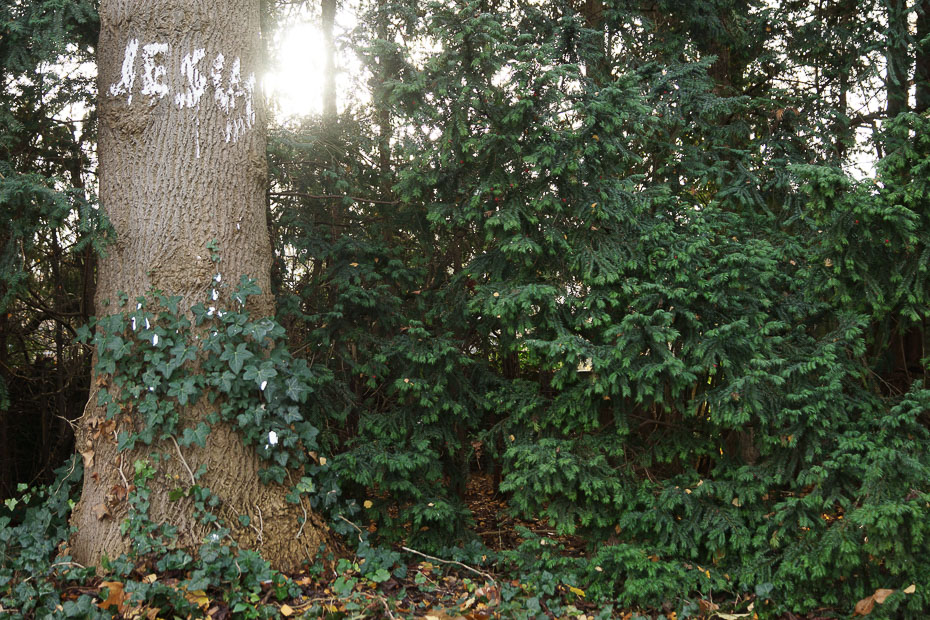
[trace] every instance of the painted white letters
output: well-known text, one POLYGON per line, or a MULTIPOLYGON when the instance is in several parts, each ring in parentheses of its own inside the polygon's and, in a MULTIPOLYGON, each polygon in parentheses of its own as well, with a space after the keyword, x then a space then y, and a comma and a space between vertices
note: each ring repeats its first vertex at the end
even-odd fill
MULTIPOLYGON (((196 115, 198 144, 201 106, 208 87, 213 86, 212 102, 220 109, 226 118, 222 128, 226 142, 236 142, 255 124, 254 97, 256 82, 254 72, 243 77, 240 57, 234 57, 228 64, 225 54, 217 53, 209 67, 209 79, 200 68, 207 55, 205 48, 198 48, 181 56, 180 61, 174 60, 171 47, 167 43, 153 42, 142 45, 141 94, 148 97, 149 105, 153 105, 174 91, 173 101, 179 110, 191 109, 196 115)), ((139 39, 130 39, 126 47, 119 81, 112 84, 107 91, 110 96, 127 96, 126 103, 131 106, 136 78, 136 63, 140 45, 139 39)))
POLYGON ((169 93, 169 86, 161 81, 166 75, 166 68, 162 65, 156 64, 156 56, 163 54, 167 54, 169 48, 167 44, 163 43, 151 43, 143 46, 143 58, 142 93, 151 97, 156 96, 161 99, 169 93))
POLYGON ((200 61, 205 57, 205 50, 202 48, 197 48, 193 53, 185 55, 181 62, 181 74, 187 78, 188 84, 186 92, 177 95, 175 101, 179 108, 183 109, 185 106, 189 108, 195 108, 199 102, 205 91, 206 85, 206 78, 200 71, 197 66, 200 61))
POLYGON ((110 96, 117 96, 128 93, 127 104, 131 105, 132 101, 132 91, 135 80, 135 74, 134 67, 139 45, 138 39, 131 39, 126 46, 121 72, 121 80, 117 83, 112 84, 109 89, 110 96))
POLYGON ((223 76, 223 67, 225 60, 224 55, 221 53, 216 56, 212 66, 211 73, 212 84, 214 89, 214 100, 228 112, 228 104, 226 91, 222 88, 223 76))

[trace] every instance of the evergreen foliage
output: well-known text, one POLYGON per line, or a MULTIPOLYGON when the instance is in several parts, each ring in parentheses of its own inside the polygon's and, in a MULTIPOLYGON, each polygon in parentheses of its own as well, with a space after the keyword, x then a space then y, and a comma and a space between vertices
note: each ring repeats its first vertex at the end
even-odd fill
POLYGON ((0 221, 0 412, 0 498, 13 495, 17 482, 51 482, 52 471, 74 450, 67 421, 79 416, 86 398, 89 355, 74 344, 74 329, 92 314, 94 250, 102 241, 102 225, 93 204, 90 162, 95 130, 91 113, 82 124, 74 122, 76 110, 94 108, 93 71, 83 64, 92 61, 92 47, 96 42, 97 17, 94 2, 45 0, 37 2, 6 2, 0 9, 0 221))
MULTIPOLYGON (((401 542, 436 552, 467 554, 478 547, 463 494, 471 475, 490 474, 516 517, 544 519, 558 535, 583 538, 589 555, 579 559, 527 530, 523 545, 490 558, 547 597, 562 583, 625 607, 685 609, 695 599, 751 597, 760 616, 828 608, 844 614, 880 587, 897 590, 874 614, 914 618, 930 607, 930 386, 927 373, 930 135, 923 83, 908 100, 906 85, 926 60, 926 46, 906 24, 927 5, 885 0, 825 3, 756 0, 531 2, 524 0, 382 0, 364 4, 358 28, 345 40, 365 67, 355 78, 373 99, 277 128, 272 145, 269 223, 276 246, 275 282, 280 326, 198 308, 194 320, 217 327, 194 354, 183 343, 184 319, 147 309, 97 320, 95 336, 103 371, 120 377, 153 429, 200 443, 204 429, 169 429, 173 404, 215 388, 227 395, 223 413, 254 444, 274 429, 285 447, 267 473, 279 482, 293 465, 307 473, 298 489, 330 512, 339 531, 356 533, 340 516, 370 520, 371 544, 401 542), (261 342, 286 337, 293 359, 279 345, 265 358, 261 342), (310 448, 328 456, 327 468, 310 463, 310 448), (267 413, 254 394, 268 382, 267 413), (875 157, 874 169, 855 169, 864 157, 875 157), (183 363, 203 358, 202 375, 183 363), (133 388, 156 381, 157 395, 133 388), (158 325, 133 333, 128 323, 158 325)), ((0 15, 6 36, 0 48, 5 86, 0 121, 10 130, 0 141, 0 206, 8 215, 2 269, 5 347, 3 368, 28 368, 39 349, 63 356, 72 336, 24 348, 30 322, 63 316, 87 283, 72 261, 104 237, 84 189, 64 162, 82 161, 84 133, 54 130, 57 110, 85 95, 78 80, 39 86, 21 77, 64 50, 80 59, 95 18, 82 3, 69 3, 50 39, 33 42, 23 24, 48 18, 56 1, 18 3, 0 15)), ((393 555, 366 568, 383 581, 396 563, 393 555)), ((56 325, 87 320, 85 312, 56 325)), ((220 574, 204 587, 228 583, 220 574)))
MULTIPOLYGON (((667 591, 765 591, 774 609, 801 611, 821 603, 845 609, 879 587, 906 587, 924 576, 927 455, 925 367, 917 354, 903 368, 895 350, 909 328, 923 342, 923 201, 920 117, 909 113, 883 121, 876 181, 856 181, 846 170, 857 126, 874 119, 853 118, 847 98, 866 94, 880 72, 884 22, 871 7, 845 6, 822 12, 804 3, 666 2, 649 11, 635 4, 487 2, 378 3, 357 36, 377 94, 368 117, 378 121, 360 140, 352 117, 340 120, 341 137, 309 124, 281 142, 320 154, 322 140, 343 141, 307 175, 280 158, 281 209, 302 275, 289 285, 301 297, 301 317, 325 337, 307 335, 315 359, 330 359, 339 392, 338 432, 327 435, 344 476, 373 491, 381 509, 380 533, 395 537, 398 513, 407 540, 424 541, 435 535, 418 516, 424 506, 446 508, 422 482, 441 479, 450 505, 471 470, 449 453, 471 455, 463 433, 490 455, 512 509, 520 515, 544 517, 561 533, 583 533, 615 579, 589 572, 585 580, 627 604, 644 604, 667 591), (333 203, 313 195, 344 195, 338 222, 333 203), (411 366, 410 335, 427 367, 411 366), (634 557, 655 559, 641 577, 634 557), (383 166, 385 147, 393 164, 387 181, 383 166), (379 134, 390 117, 391 142, 379 134), (794 85, 812 72, 811 87, 794 85)), ((921 610, 927 600, 916 595, 899 604, 921 610)))

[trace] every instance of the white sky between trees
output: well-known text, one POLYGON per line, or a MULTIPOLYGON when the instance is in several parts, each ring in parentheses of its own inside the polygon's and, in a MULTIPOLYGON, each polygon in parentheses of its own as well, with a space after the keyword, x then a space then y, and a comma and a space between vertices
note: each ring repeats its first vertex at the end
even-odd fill
MULTIPOLYGON (((322 109, 322 89, 325 69, 323 42, 317 16, 303 7, 285 16, 285 22, 276 33, 271 66, 262 78, 262 87, 269 100, 272 115, 283 123, 308 115, 319 114, 322 109)), ((345 48, 337 50, 337 72, 336 79, 338 106, 341 111, 353 103, 366 103, 370 98, 362 75, 361 63, 345 48)), ((850 107, 857 112, 871 112, 883 106, 881 76, 884 59, 877 50, 870 60, 877 65, 876 75, 862 92, 850 92, 850 107)), ((870 146, 871 128, 863 127, 857 133, 858 148, 854 149, 846 166, 848 172, 858 179, 868 178, 874 174, 874 151, 870 146)), ((341 2, 336 18, 335 33, 337 41, 357 26, 357 2, 349 0, 341 2)), ((90 63, 78 66, 63 59, 60 64, 48 66, 47 70, 63 73, 78 72, 85 75, 93 75, 97 68, 90 63)), ((86 111, 78 104, 60 114, 60 119, 76 123, 78 133, 86 111)))

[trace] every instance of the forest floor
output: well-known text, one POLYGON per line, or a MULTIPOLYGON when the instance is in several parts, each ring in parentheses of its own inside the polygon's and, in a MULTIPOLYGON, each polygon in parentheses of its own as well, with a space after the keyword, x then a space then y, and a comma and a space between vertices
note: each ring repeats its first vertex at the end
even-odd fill
MULTIPOLYGON (((281 583, 261 582, 261 593, 254 593, 250 606, 229 602, 228 594, 221 591, 185 591, 182 586, 183 574, 140 575, 141 580, 177 589, 200 613, 184 615, 218 620, 268 617, 346 619, 383 618, 425 618, 429 620, 482 620, 520 618, 570 618, 578 620, 617 618, 624 620, 682 620, 686 617, 729 620, 759 617, 743 604, 741 612, 729 611, 735 606, 699 600, 687 614, 672 610, 668 604, 650 609, 619 609, 603 601, 596 603, 586 600, 585 592, 574 585, 560 582, 546 594, 512 576, 495 574, 481 568, 399 547, 415 559, 403 571, 384 572, 377 581, 363 574, 358 563, 327 564, 310 574, 292 575, 284 596, 281 583)), ((466 491, 466 500, 474 518, 476 530, 487 548, 496 552, 517 549, 528 531, 557 543, 563 553, 581 557, 585 551, 583 539, 558 535, 543 522, 513 519, 489 475, 474 475, 466 491)), ((165 617, 166 608, 147 603, 134 603, 130 585, 96 578, 82 584, 62 582, 62 601, 73 601, 85 594, 95 600, 96 607, 117 617, 152 620, 165 617)), ((811 614, 805 620, 833 617, 811 614)), ((786 615, 792 620, 801 620, 800 616, 786 615)))

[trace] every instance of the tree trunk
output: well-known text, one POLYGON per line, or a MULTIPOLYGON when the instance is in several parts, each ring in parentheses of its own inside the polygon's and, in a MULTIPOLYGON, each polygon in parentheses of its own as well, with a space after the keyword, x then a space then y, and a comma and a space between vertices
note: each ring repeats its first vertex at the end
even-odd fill
MULTIPOLYGON (((255 280, 263 293, 249 311, 271 315, 274 306, 270 291, 271 249, 265 214, 266 175, 264 110, 256 76, 260 74, 261 45, 259 0, 102 0, 100 4, 101 34, 98 48, 99 136, 99 197, 118 237, 101 259, 95 298, 97 316, 121 311, 116 302, 123 291, 132 299, 154 289, 182 297, 182 312, 204 299, 218 270, 224 282, 236 283, 243 274, 255 280), (214 263, 207 245, 215 240, 221 262, 214 263)), ((179 545, 190 549, 201 545, 208 528, 195 519, 188 500, 170 502, 168 493, 203 465, 207 471, 197 483, 221 498, 220 514, 240 546, 257 550, 278 570, 293 571, 317 553, 320 543, 331 543, 327 528, 307 507, 285 503, 286 488, 259 483, 259 460, 253 448, 244 446, 232 426, 213 424, 205 448, 163 442, 120 453, 115 444, 116 430, 136 422, 122 415, 107 423, 104 408, 97 406, 97 393, 108 378, 97 376, 77 435, 77 448, 86 460, 83 493, 71 520, 77 529, 70 544, 75 561, 94 566, 104 556, 115 558, 130 547, 120 533, 135 459, 147 459, 159 472, 151 481, 150 519, 177 525, 179 545), (239 525, 239 514, 250 516, 250 526, 239 525)), ((209 412, 205 397, 194 406, 179 407, 180 427, 196 426, 209 412)))
POLYGON ((915 80, 916 85, 915 112, 922 115, 930 106, 930 0, 919 0, 915 6, 917 12, 916 27, 916 47, 915 80))
MULTIPOLYGON (((12 496, 16 485, 13 475, 14 458, 13 451, 9 430, 9 387, 11 378, 8 370, 8 337, 10 326, 10 316, 6 308, 0 308, 0 499, 5 499, 12 496)), ((0 285, 0 300, 4 295, 6 286, 0 285)), ((0 249, 5 247, 4 240, 0 240, 0 249)))
POLYGON ((337 119, 336 88, 335 75, 336 71, 335 54, 335 19, 337 8, 337 0, 321 0, 321 29, 323 38, 324 56, 324 69, 322 95, 322 114, 325 127, 334 127, 337 119))
POLYGON ((581 12, 585 20, 586 27, 596 32, 601 31, 599 35, 601 39, 598 46, 598 51, 591 63, 585 67, 585 74, 599 87, 609 83, 611 76, 610 59, 609 55, 610 51, 607 46, 608 34, 605 30, 604 2, 600 0, 584 0, 581 6, 581 12))
POLYGON ((905 0, 887 0, 887 7, 888 29, 886 54, 886 91, 887 95, 886 112, 888 119, 893 118, 903 112, 907 111, 908 101, 908 78, 910 65, 908 53, 908 13, 905 0))

